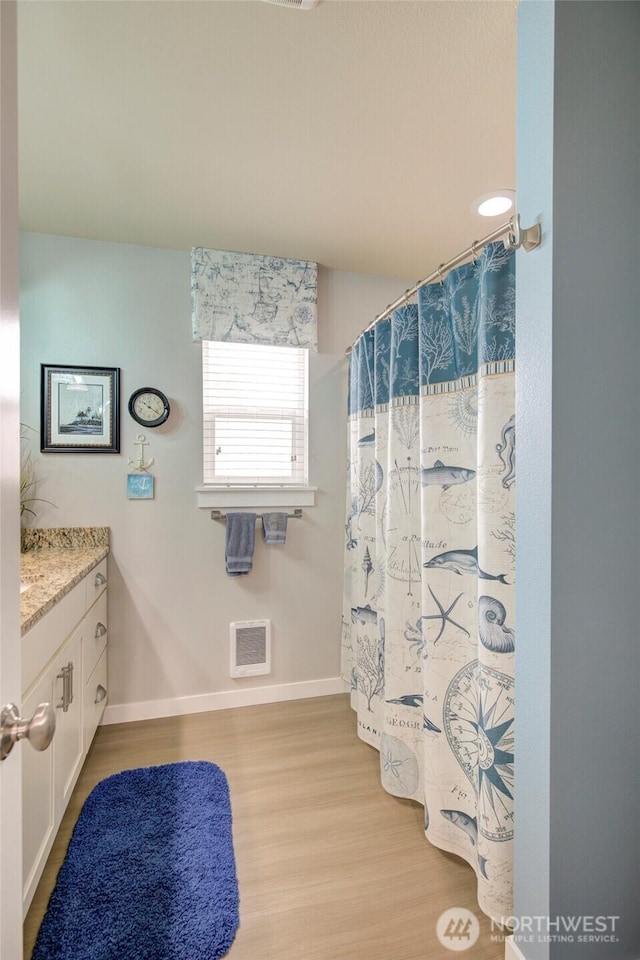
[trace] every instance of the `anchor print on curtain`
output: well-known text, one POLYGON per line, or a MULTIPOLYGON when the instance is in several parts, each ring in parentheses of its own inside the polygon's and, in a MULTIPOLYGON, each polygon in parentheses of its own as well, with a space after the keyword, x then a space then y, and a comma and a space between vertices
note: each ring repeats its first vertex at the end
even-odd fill
POLYGON ((512 915, 515 530, 515 254, 494 242, 476 260, 449 273, 444 282, 422 287, 416 304, 403 306, 358 339, 351 355, 349 394, 349 467, 345 544, 345 586, 343 618, 343 677, 349 682, 360 737, 380 751, 381 783, 391 794, 423 803, 426 835, 436 846, 465 858, 477 873, 479 907, 496 921, 512 915))

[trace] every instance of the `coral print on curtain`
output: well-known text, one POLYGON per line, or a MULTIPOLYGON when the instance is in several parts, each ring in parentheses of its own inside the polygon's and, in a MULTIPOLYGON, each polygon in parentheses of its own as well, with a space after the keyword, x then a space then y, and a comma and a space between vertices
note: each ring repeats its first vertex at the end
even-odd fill
POLYGON ((350 450, 345 553, 345 598, 343 616, 343 676, 350 683, 360 738, 379 749, 382 784, 391 794, 423 803, 427 838, 439 847, 464 857, 477 873, 479 906, 496 921, 512 915, 515 505, 515 255, 496 242, 486 247, 477 261, 453 270, 444 281, 421 288, 417 305, 405 305, 360 338, 351 354, 349 404, 350 450))

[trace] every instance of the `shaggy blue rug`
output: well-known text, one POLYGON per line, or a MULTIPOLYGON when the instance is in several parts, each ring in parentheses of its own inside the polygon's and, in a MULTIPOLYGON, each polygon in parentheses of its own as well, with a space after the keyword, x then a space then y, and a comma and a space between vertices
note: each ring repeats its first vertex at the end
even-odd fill
POLYGON ((239 901, 232 841, 232 821, 227 780, 221 769, 209 762, 186 762, 123 771, 100 782, 87 799, 80 814, 42 924, 31 960, 215 960, 226 955, 233 941, 239 922, 239 901))

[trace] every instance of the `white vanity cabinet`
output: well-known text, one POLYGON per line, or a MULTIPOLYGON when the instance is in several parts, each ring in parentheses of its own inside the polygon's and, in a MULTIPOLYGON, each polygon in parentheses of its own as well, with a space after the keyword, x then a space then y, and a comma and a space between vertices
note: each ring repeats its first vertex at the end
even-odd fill
POLYGON ((54 813, 62 815, 69 799, 84 759, 84 752, 82 721, 82 700, 80 688, 84 620, 65 643, 55 662, 54 674, 55 678, 54 694, 56 698, 53 702, 56 712, 56 721, 55 746, 52 742, 54 761, 54 813))
POLYGON ((82 736, 85 754, 88 750, 105 707, 107 690, 107 674, 106 670, 107 654, 107 595, 104 591, 102 596, 97 600, 85 618, 87 622, 83 642, 82 681, 83 715, 83 727, 82 736))
MULTIPOLYGON (((41 753, 34 751, 23 751, 22 764, 23 792, 23 901, 25 915, 30 903, 47 856, 55 835, 53 743, 41 753)), ((55 703, 55 686, 52 672, 48 672, 33 685, 30 692, 22 701, 23 716, 32 716, 38 704, 44 702, 55 703)))
POLYGON ((23 908, 26 915, 66 807, 106 704, 107 690, 106 661, 107 631, 107 562, 106 557, 29 630, 22 639, 23 689, 23 715, 30 716, 39 702, 50 701, 56 710, 56 731, 50 747, 43 752, 23 751, 23 908))

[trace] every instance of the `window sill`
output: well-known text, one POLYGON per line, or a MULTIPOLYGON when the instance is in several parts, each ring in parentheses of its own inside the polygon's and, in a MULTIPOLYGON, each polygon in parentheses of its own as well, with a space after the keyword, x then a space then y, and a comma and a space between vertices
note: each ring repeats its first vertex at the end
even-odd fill
POLYGON ((314 506, 317 487, 247 486, 204 486, 196 488, 197 508, 208 509, 215 508, 224 509, 277 508, 281 510, 303 507, 314 506))

